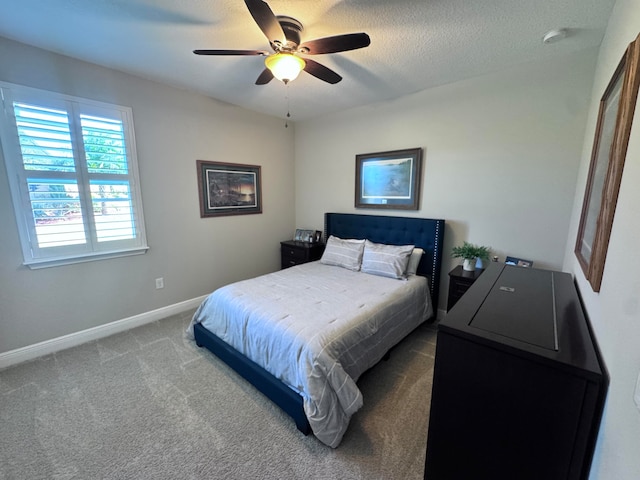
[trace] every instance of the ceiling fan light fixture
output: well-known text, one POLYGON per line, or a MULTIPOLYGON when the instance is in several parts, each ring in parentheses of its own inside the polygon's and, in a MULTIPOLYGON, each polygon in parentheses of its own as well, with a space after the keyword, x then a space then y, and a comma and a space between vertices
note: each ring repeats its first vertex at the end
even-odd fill
POLYGON ((265 60, 266 67, 273 73, 274 77, 286 84, 299 76, 300 71, 304 69, 306 65, 305 61, 301 58, 295 55, 288 53, 277 53, 267 57, 265 60))

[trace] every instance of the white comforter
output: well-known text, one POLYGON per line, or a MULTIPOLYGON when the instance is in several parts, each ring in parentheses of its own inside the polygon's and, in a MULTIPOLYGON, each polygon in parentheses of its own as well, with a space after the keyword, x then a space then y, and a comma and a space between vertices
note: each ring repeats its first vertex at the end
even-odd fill
POLYGON ((337 447, 346 431, 350 418, 362 406, 363 398, 355 382, 361 374, 379 361, 389 349, 430 316, 432 311, 426 278, 413 275, 406 281, 382 277, 313 262, 221 287, 208 296, 195 313, 189 331, 194 323, 199 323, 302 395, 305 413, 316 437, 328 446, 337 447))

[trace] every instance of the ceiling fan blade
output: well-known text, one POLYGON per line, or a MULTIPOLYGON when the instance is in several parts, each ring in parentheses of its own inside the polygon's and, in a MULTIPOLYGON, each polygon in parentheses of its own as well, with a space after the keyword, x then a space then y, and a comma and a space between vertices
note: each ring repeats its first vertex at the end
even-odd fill
POLYGON ((341 81, 342 77, 338 74, 332 70, 325 66, 313 60, 309 59, 305 59, 306 64, 303 70, 319 79, 331 84, 335 84, 341 81))
POLYGON ((353 33, 322 38, 305 42, 298 48, 299 52, 311 55, 320 54, 334 53, 358 49, 371 45, 370 38, 366 33, 353 33))
POLYGON ((274 77, 272 72, 267 68, 265 68, 261 74, 260 74, 255 83, 257 85, 263 85, 269 83, 274 77))
POLYGON ((193 53, 199 55, 217 55, 221 56, 244 55, 256 55, 265 56, 269 55, 269 52, 256 50, 217 50, 194 50, 193 53))
POLYGON ((277 18, 267 3, 261 0, 245 0, 245 3, 255 21, 269 41, 271 43, 278 42, 282 45, 286 44, 286 36, 277 18))

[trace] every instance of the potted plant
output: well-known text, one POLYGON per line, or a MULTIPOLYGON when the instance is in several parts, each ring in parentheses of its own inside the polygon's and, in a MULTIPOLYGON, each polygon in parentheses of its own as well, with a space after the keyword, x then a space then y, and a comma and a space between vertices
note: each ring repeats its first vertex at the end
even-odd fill
POLYGON ((489 260, 490 248, 488 247, 475 245, 464 241, 462 246, 457 246, 452 249, 452 257, 457 258, 464 258, 463 269, 466 271, 474 271, 476 266, 476 262, 478 258, 485 260, 489 260))

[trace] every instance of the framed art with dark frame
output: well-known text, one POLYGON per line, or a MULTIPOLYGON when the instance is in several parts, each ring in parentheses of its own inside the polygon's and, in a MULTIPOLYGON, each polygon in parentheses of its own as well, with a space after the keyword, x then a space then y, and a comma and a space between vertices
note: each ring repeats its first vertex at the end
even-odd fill
POLYGON ((422 148, 414 148, 410 149, 356 155, 355 208, 419 210, 422 168, 422 148))
POLYGON ((577 237, 574 251, 581 267, 594 292, 600 292, 603 273, 626 155, 640 81, 640 34, 628 47, 601 98, 593 148, 577 237))
POLYGON ((261 190, 261 167, 259 166, 197 160, 197 170, 201 217, 206 217, 262 213, 261 190))

